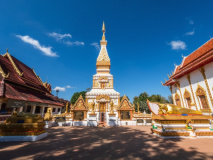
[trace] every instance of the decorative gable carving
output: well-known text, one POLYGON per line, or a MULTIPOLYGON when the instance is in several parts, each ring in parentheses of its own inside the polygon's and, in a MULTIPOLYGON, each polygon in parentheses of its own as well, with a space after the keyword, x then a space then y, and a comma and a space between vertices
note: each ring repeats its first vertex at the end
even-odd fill
POLYGON ((134 110, 133 107, 126 96, 124 94, 124 96, 118 109, 119 110, 134 110))
POLYGON ((191 98, 191 95, 188 90, 185 89, 184 96, 184 98, 191 98))
POLYGON ((75 103, 73 107, 72 106, 72 110, 87 110, 87 108, 83 98, 81 94, 78 99, 75 103))
POLYGON ((197 91, 196 89, 196 94, 197 96, 206 95, 206 93, 204 89, 205 88, 202 88, 198 83, 197 91))

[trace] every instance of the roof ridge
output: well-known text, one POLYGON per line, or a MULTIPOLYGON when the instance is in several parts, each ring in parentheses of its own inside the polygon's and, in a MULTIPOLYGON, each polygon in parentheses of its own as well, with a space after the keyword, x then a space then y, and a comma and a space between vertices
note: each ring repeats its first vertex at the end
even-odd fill
POLYGON ((199 49, 212 40, 213 40, 213 38, 211 38, 211 39, 207 41, 202 45, 198 48, 196 49, 187 56, 186 58, 190 56, 192 54, 199 49))

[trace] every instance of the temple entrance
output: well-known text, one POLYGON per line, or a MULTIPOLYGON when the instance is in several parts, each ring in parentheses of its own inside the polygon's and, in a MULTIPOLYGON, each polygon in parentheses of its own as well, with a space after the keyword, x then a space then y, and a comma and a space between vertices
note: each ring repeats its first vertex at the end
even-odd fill
POLYGON ((100 112, 106 112, 106 102, 100 102, 100 112))
POLYGON ((100 114, 101 118, 100 122, 104 123, 105 121, 105 113, 100 113, 101 115, 100 114))
POLYGON ((99 119, 100 117, 99 121, 99 123, 100 121, 99 126, 105 126, 106 124, 106 102, 100 102, 99 119))

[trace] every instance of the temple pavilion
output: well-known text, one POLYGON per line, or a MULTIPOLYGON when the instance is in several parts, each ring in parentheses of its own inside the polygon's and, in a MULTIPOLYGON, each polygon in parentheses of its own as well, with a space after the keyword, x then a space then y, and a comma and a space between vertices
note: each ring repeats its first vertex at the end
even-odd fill
POLYGON ((62 107, 66 104, 67 101, 54 96, 51 93, 51 86, 48 82, 43 82, 40 77, 36 74, 34 70, 23 63, 10 54, 7 49, 7 51, 4 55, 0 55, 0 122, 3 122, 7 117, 11 115, 13 111, 30 113, 35 114, 39 114, 43 117, 48 108, 52 108, 53 114, 57 114, 61 112, 62 107))
POLYGON ((169 87, 171 91, 174 104, 175 104, 184 108, 189 108, 195 110, 200 110, 204 114, 211 114, 213 111, 213 70, 212 72, 213 64, 213 38, 212 38, 200 47, 186 57, 183 57, 182 63, 180 65, 176 65, 173 74, 169 78, 163 85, 169 87))

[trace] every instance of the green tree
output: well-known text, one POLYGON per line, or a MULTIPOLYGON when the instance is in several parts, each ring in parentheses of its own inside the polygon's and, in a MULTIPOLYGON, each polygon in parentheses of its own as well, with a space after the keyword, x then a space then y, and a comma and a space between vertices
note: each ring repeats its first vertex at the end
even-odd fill
POLYGON ((173 100, 171 95, 169 96, 168 97, 168 102, 171 104, 173 104, 173 100))
POLYGON ((75 104, 76 100, 80 97, 81 94, 84 100, 85 100, 86 95, 86 91, 82 91, 80 92, 75 92, 71 98, 70 102, 72 103, 70 104, 75 104))
POLYGON ((141 93, 139 96, 139 100, 142 101, 147 101, 147 100, 149 97, 149 95, 145 92, 141 93))

